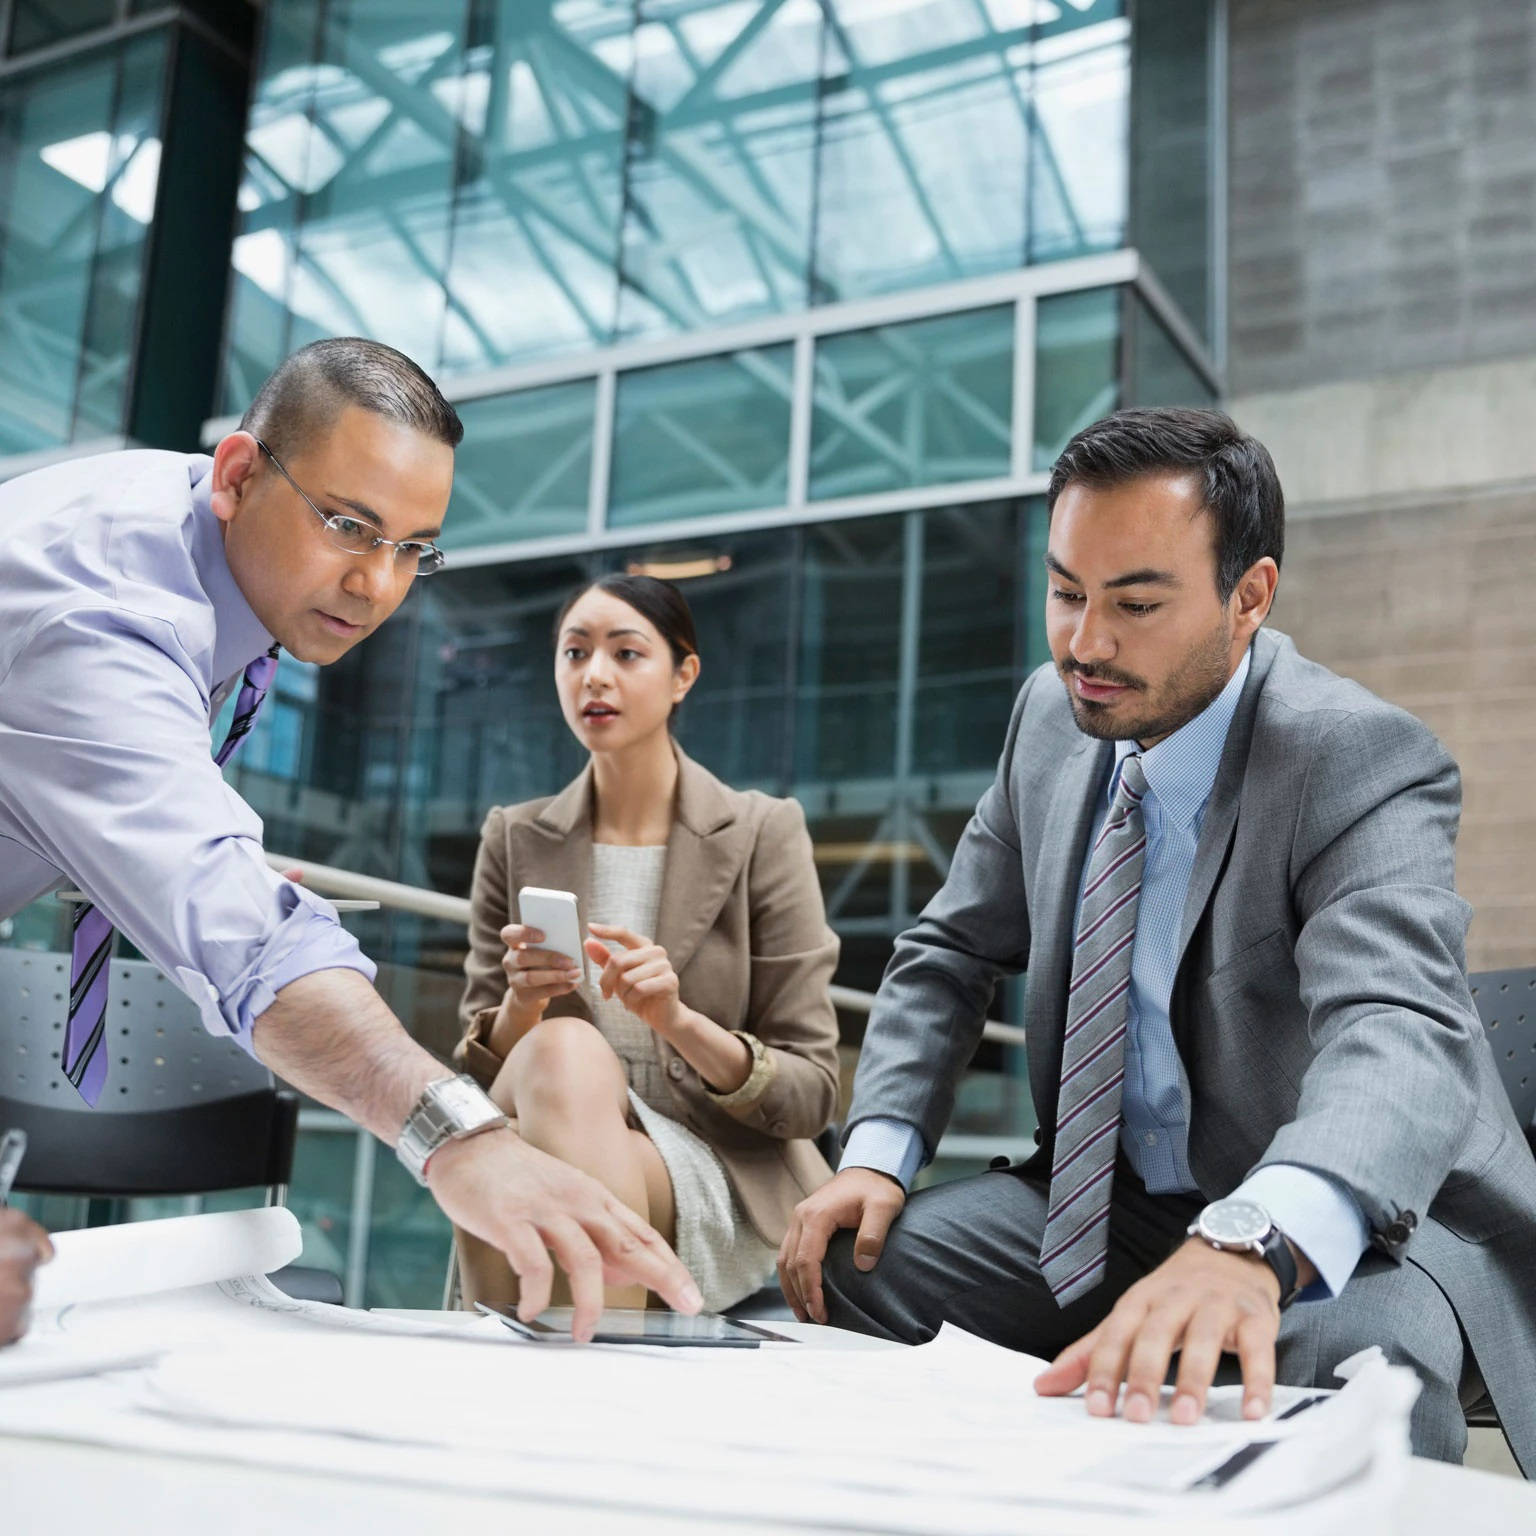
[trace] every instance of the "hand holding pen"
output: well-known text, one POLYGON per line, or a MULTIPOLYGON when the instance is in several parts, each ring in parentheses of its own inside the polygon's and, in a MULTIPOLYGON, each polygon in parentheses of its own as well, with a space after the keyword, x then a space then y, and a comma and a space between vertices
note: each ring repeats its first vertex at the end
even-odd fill
POLYGON ((52 1258, 54 1249, 45 1231, 21 1213, 5 1206, 27 1144, 25 1134, 13 1129, 0 1138, 0 1346, 14 1342, 26 1329, 32 1296, 32 1280, 37 1265, 52 1258))

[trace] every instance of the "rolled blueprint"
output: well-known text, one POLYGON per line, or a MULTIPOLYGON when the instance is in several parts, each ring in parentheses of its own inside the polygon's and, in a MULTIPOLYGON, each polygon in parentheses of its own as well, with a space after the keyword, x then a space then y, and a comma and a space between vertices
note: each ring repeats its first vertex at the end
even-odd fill
POLYGON ((34 1284, 34 1309, 39 1312, 77 1303, 112 1300, 268 1273, 296 1259, 303 1245, 298 1221, 287 1208, 268 1208, 171 1218, 52 1234, 55 1258, 37 1269, 34 1284))

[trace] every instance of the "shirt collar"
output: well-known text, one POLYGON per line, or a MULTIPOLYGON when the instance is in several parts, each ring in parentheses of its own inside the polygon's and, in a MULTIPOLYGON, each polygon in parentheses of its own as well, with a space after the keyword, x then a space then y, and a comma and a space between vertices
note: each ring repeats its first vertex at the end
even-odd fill
POLYGON ((227 562, 222 524, 211 508, 212 460, 203 454, 189 457, 192 497, 191 554, 204 592, 215 614, 215 633, 210 684, 214 686, 235 675, 270 648, 273 638, 257 618, 238 586, 227 562))
MULTIPOLYGON (((1184 826, 1195 820, 1205 806, 1214 785, 1223 749, 1250 667, 1251 648, 1245 651, 1236 670, 1217 697, 1196 717, 1140 755, 1148 785, 1165 815, 1174 826, 1184 826)), ((1141 750, 1134 740, 1116 742, 1116 772, 1111 779, 1111 793, 1122 761, 1141 750)))

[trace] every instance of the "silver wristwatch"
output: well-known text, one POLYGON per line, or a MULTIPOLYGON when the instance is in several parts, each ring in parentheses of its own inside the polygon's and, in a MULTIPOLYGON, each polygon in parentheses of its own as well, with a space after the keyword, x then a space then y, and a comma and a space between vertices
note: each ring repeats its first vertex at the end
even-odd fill
POLYGON ((429 1083, 406 1119, 397 1144, 397 1156, 421 1186, 427 1184, 426 1169, 429 1159, 443 1144, 510 1124, 509 1119, 470 1076, 463 1074, 429 1083))

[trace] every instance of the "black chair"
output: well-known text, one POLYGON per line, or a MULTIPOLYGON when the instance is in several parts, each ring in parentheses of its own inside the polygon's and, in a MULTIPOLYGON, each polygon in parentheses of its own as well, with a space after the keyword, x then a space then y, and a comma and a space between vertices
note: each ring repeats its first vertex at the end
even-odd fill
POLYGON ((1536 967, 1474 973, 1469 979, 1475 1002, 1493 1057, 1519 1123, 1536 1153, 1536 967))
MULTIPOLYGON (((69 956, 0 949, 0 1128, 18 1127, 28 1134, 27 1150, 15 1186, 17 1191, 105 1198, 189 1195, 265 1186, 268 1204, 285 1204, 294 1155, 299 1101, 232 1041, 208 1035, 192 1002, 146 961, 113 961, 110 966, 107 1042, 111 1057, 106 1087, 97 1109, 87 1107, 62 1072, 61 1058, 67 1007, 69 956)), ((338 1279, 324 1271, 290 1266, 271 1277, 292 1295, 339 1303, 343 1297, 338 1279)))

